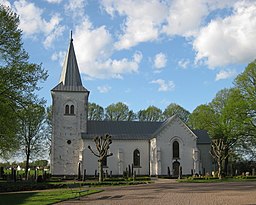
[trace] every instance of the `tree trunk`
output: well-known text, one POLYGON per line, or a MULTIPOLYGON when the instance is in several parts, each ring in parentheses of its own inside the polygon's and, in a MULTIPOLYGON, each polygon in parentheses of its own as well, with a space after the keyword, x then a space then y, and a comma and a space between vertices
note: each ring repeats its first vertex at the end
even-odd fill
POLYGON ((99 160, 98 163, 99 177, 99 182, 102 182, 103 180, 103 171, 102 160, 99 160))
POLYGON ((25 177, 27 181, 29 176, 29 174, 28 176, 29 162, 30 154, 30 150, 27 150, 26 160, 25 171, 25 177))
POLYGON ((221 179, 222 179, 222 162, 220 161, 218 161, 218 178, 221 179))
POLYGON ((224 173, 226 177, 228 174, 228 167, 229 159, 228 154, 229 150, 227 149, 225 149, 225 156, 227 156, 224 161, 224 173))

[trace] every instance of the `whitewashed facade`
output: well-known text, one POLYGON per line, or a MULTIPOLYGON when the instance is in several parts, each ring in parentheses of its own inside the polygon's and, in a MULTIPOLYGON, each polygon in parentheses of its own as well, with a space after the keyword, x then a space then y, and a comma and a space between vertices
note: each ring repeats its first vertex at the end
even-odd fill
POLYGON ((51 162, 51 171, 52 175, 77 175, 79 167, 82 174, 85 169, 87 175, 94 175, 98 167, 97 159, 88 148, 88 145, 95 149, 93 137, 106 134, 111 134, 113 143, 110 146, 109 152, 113 152, 113 156, 108 157, 106 166, 103 168, 113 175, 121 175, 128 167, 133 165, 136 174, 143 175, 168 175, 177 176, 180 167, 182 167, 182 175, 188 175, 198 173, 211 172, 212 161, 209 153, 210 145, 209 137, 205 131, 193 131, 175 115, 164 122, 122 122, 100 121, 87 121, 87 112, 89 92, 82 84, 74 50, 72 38, 70 44, 64 64, 60 81, 58 85, 52 89, 53 128, 52 139, 51 162))

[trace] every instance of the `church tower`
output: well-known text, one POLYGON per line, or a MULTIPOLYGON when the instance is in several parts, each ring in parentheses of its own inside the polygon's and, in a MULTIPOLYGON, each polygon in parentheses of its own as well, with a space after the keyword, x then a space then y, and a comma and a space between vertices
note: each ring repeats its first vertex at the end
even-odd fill
POLYGON ((82 161, 81 152, 83 148, 81 133, 87 133, 87 118, 88 114, 87 112, 89 91, 84 87, 83 87, 79 70, 74 49, 72 35, 69 46, 63 65, 61 77, 58 85, 51 90, 52 98, 52 122, 53 128, 51 146, 51 175, 77 175, 78 169, 78 164, 82 161))

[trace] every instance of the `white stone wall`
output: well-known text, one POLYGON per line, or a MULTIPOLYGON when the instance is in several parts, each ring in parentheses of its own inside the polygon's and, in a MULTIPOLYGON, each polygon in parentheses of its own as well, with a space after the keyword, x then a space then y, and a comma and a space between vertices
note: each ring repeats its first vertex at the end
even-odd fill
MULTIPOLYGON (((107 158, 107 168, 104 168, 104 171, 108 170, 108 173, 112 172, 113 175, 123 175, 123 173, 129 165, 132 166, 133 162, 133 153, 136 148, 140 151, 140 168, 133 168, 137 175, 149 175, 149 140, 112 140, 112 144, 110 146, 110 150, 113 154, 113 156, 107 158)), ((95 144, 93 140, 84 140, 83 163, 83 169, 86 169, 86 175, 94 175, 96 169, 98 173, 98 166, 97 157, 93 155, 88 148, 89 144, 92 148, 92 149, 96 151, 95 144)))
POLYGON ((53 126, 51 158, 51 174, 56 175, 77 175, 78 171, 79 154, 82 149, 83 144, 81 138, 81 132, 86 132, 86 115, 87 97, 88 99, 87 93, 83 92, 52 92, 53 104, 53 126), (75 107, 75 115, 65 115, 65 104, 73 104, 75 107), (72 143, 68 144, 68 141, 72 143))
POLYGON ((158 170, 159 171, 158 175, 167 175, 168 173, 168 165, 172 176, 172 173, 173 169, 172 165, 175 160, 173 158, 173 152, 172 148, 173 143, 175 140, 179 142, 180 157, 179 161, 182 168, 182 172, 184 175, 189 174, 191 174, 191 169, 193 169, 194 162, 193 157, 193 150, 196 146, 196 138, 191 131, 187 128, 185 124, 181 122, 182 121, 177 118, 175 118, 162 130, 160 132, 156 137, 156 146, 161 157, 160 161, 158 159, 158 167, 159 165, 159 161, 161 164, 161 170, 159 167, 158 170))

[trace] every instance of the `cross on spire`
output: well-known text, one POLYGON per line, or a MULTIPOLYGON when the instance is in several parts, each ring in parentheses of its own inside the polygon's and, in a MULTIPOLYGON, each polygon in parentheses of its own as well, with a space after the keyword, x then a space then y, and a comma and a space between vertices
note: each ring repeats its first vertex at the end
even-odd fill
POLYGON ((71 32, 71 41, 73 41, 72 33, 72 29, 71 32))

